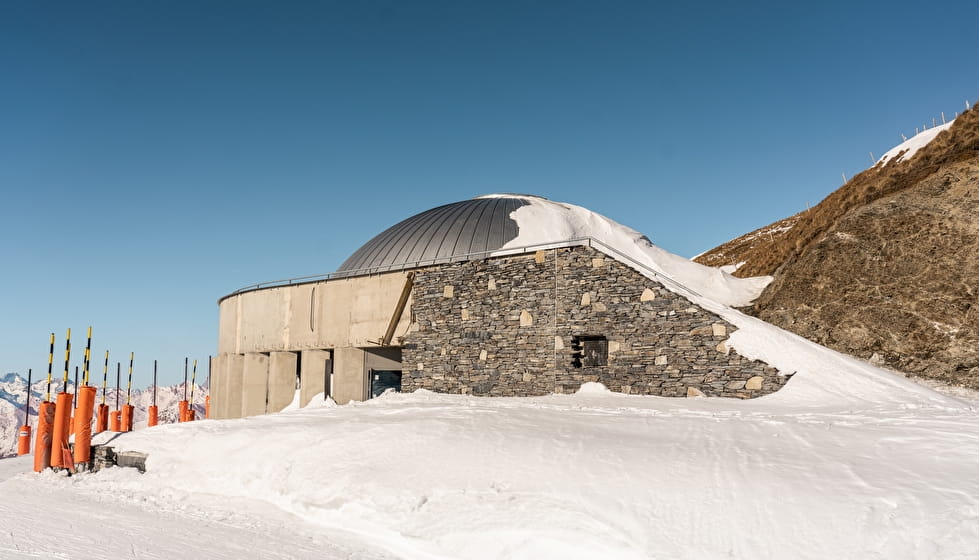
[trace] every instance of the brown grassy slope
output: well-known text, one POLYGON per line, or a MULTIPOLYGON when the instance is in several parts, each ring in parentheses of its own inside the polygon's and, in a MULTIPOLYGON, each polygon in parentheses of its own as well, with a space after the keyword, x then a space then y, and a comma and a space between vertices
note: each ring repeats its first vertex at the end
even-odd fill
POLYGON ((907 161, 898 162, 899 156, 893 158, 883 165, 877 165, 857 175, 814 207, 787 220, 794 220, 794 227, 778 235, 768 236, 758 234, 778 225, 777 223, 748 234, 703 254, 695 260, 700 263, 715 266, 745 262, 735 273, 741 277, 772 275, 781 266, 800 255, 808 246, 820 238, 848 211, 913 186, 937 171, 943 166, 974 158, 979 150, 979 108, 975 107, 959 116, 949 130, 944 131, 907 161), (744 242, 746 238, 753 240, 750 244, 744 242))
POLYGON ((802 253, 778 269, 774 279, 755 303, 751 312, 764 320, 842 352, 923 377, 940 380, 945 383, 979 389, 979 158, 947 164, 912 187, 852 209, 802 253))
POLYGON ((801 214, 797 214, 789 217, 739 237, 700 255, 693 259, 698 263, 713 267, 718 267, 737 264, 745 261, 748 254, 757 251, 762 251, 784 238, 798 220, 801 214))

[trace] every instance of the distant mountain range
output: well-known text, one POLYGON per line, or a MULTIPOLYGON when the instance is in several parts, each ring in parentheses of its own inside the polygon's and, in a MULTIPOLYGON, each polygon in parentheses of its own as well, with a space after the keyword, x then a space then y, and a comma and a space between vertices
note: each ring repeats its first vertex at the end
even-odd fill
POLYGON ((914 375, 938 380, 947 384, 979 389, 979 111, 974 106, 950 123, 924 131, 891 150, 872 167, 852 178, 815 207, 750 233, 698 256, 695 261, 711 266, 736 268, 736 276, 770 275, 774 278, 748 312, 776 325, 834 349, 914 375))
MULTIPOLYGON (((15 455, 19 427, 24 423, 24 406, 27 395, 27 380, 14 372, 0 376, 0 458, 15 455)), ((159 410, 158 417, 160 424, 177 422, 178 402, 184 399, 184 383, 167 386, 158 386, 156 394, 156 403, 159 410)), ((135 424, 146 423, 147 411, 153 400, 152 386, 144 390, 134 389, 129 396, 130 402, 135 408, 135 424)), ((47 390, 47 379, 32 383, 29 422, 36 433, 37 417, 37 407, 44 398, 47 390)), ((194 409, 198 418, 204 418, 205 398, 209 393, 205 387, 198 385, 194 389, 194 409)), ((117 394, 119 404, 126 404, 127 398, 125 389, 118 391, 114 388, 107 388, 105 402, 115 410, 117 394)), ((60 381, 52 386, 52 401, 61 388, 60 381)), ((102 392, 100 387, 95 405, 102 403, 102 392)), ((74 393, 74 384, 69 382, 68 392, 74 393)), ((188 383, 186 395, 189 401, 191 388, 188 383)))

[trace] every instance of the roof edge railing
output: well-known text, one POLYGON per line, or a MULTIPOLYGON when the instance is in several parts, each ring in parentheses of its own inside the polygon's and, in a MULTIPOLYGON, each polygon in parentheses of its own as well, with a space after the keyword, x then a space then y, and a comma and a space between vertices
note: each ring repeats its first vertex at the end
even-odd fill
POLYGON ((654 279, 695 296, 701 297, 699 293, 667 275, 654 269, 617 249, 593 237, 582 237, 564 241, 537 244, 505 249, 469 253, 421 260, 405 263, 303 276, 258 283, 241 288, 221 297, 218 302, 233 296, 258 290, 311 283, 336 279, 358 277, 421 268, 434 265, 477 260, 481 258, 505 256, 552 249, 581 246, 596 248, 619 261, 639 271, 650 274, 654 279))

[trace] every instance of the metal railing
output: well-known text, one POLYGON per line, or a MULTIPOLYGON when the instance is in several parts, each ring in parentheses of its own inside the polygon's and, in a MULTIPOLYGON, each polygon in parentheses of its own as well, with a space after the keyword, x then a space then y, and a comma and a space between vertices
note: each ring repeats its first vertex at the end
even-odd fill
POLYGON ((519 247, 446 256, 409 262, 290 278, 259 283, 243 287, 220 298, 219 303, 225 299, 240 294, 257 290, 318 282, 336 279, 375 275, 382 273, 408 270, 443 264, 476 260, 487 258, 529 253, 542 250, 582 246, 594 248, 638 271, 647 273, 662 283, 695 296, 701 295, 697 292, 678 281, 656 270, 611 246, 593 237, 583 237, 564 241, 523 246, 519 247))

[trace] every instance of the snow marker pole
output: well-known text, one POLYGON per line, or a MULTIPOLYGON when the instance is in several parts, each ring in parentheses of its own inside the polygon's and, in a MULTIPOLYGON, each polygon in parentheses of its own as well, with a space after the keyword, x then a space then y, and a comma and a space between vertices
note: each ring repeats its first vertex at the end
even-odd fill
POLYGON ((70 341, 71 329, 68 327, 66 337, 65 364, 63 378, 63 392, 67 393, 68 380, 69 374, 70 348, 70 341))
POLYGON ((50 337, 46 400, 40 404, 38 411, 38 424, 35 442, 34 471, 39 472, 50 467, 50 463, 52 447, 52 435, 56 405, 51 400, 51 393, 52 375, 55 334, 51 333, 50 337))
POLYGON ((152 404, 148 409, 147 425, 150 427, 156 426, 158 423, 157 391, 157 360, 154 360, 153 375, 153 387, 152 404))
POLYGON ((105 356, 103 376, 101 403, 98 408, 96 432, 108 431, 109 411, 109 407, 105 404, 108 366, 109 358, 109 350, 106 350, 105 356))
POLYGON ((212 356, 209 356, 208 361, 208 372, 206 384, 208 390, 208 394, 205 399, 205 418, 208 419, 210 418, 210 382, 211 378, 212 356))
POLYGON ((110 429, 114 432, 121 432, 121 420, 119 406, 119 399, 121 391, 120 389, 121 369, 121 363, 117 361, 117 380, 115 397, 115 407, 110 414, 110 429))
POLYGON ((185 356, 185 366, 183 387, 184 391, 184 398, 178 404, 178 421, 182 423, 187 421, 187 411, 188 407, 187 394, 188 366, 189 359, 185 356))
POLYGON ((134 352, 131 352, 130 359, 128 380, 127 381, 127 401, 121 411, 121 431, 126 432, 131 431, 133 427, 134 415, 134 408, 131 404, 131 390, 134 356, 134 352))
POLYGON ((87 332, 87 342, 84 356, 83 365, 83 384, 88 386, 89 382, 89 374, 90 356, 91 342, 92 332, 92 328, 93 327, 89 326, 87 332))
POLYGON ((77 410, 78 396, 78 387, 79 366, 75 366, 74 384, 72 393, 73 395, 73 400, 72 413, 69 419, 68 429, 69 435, 74 433, 75 431, 74 423, 77 410))
POLYGON ((47 386, 46 401, 51 401, 51 394, 52 372, 53 359, 55 338, 55 334, 51 332, 50 339, 49 361, 48 368, 48 375, 47 379, 48 383, 47 386))
POLYGON ((187 421, 195 421, 195 413, 193 409, 194 393, 196 382, 196 377, 197 361, 196 358, 193 364, 191 383, 190 399, 189 401, 187 411, 187 421))
POLYGON ((54 424, 52 434, 50 459, 52 467, 64 467, 64 451, 68 446, 69 426, 72 409, 72 395, 67 392, 70 356, 70 339, 71 331, 69 327, 66 334, 65 366, 63 377, 63 391, 58 394, 55 407, 54 424))
POLYGON ((32 369, 29 369, 27 384, 27 393, 24 408, 24 424, 19 428, 18 443, 18 456, 26 455, 30 453, 30 448, 31 428, 29 424, 29 406, 31 395, 32 369))

